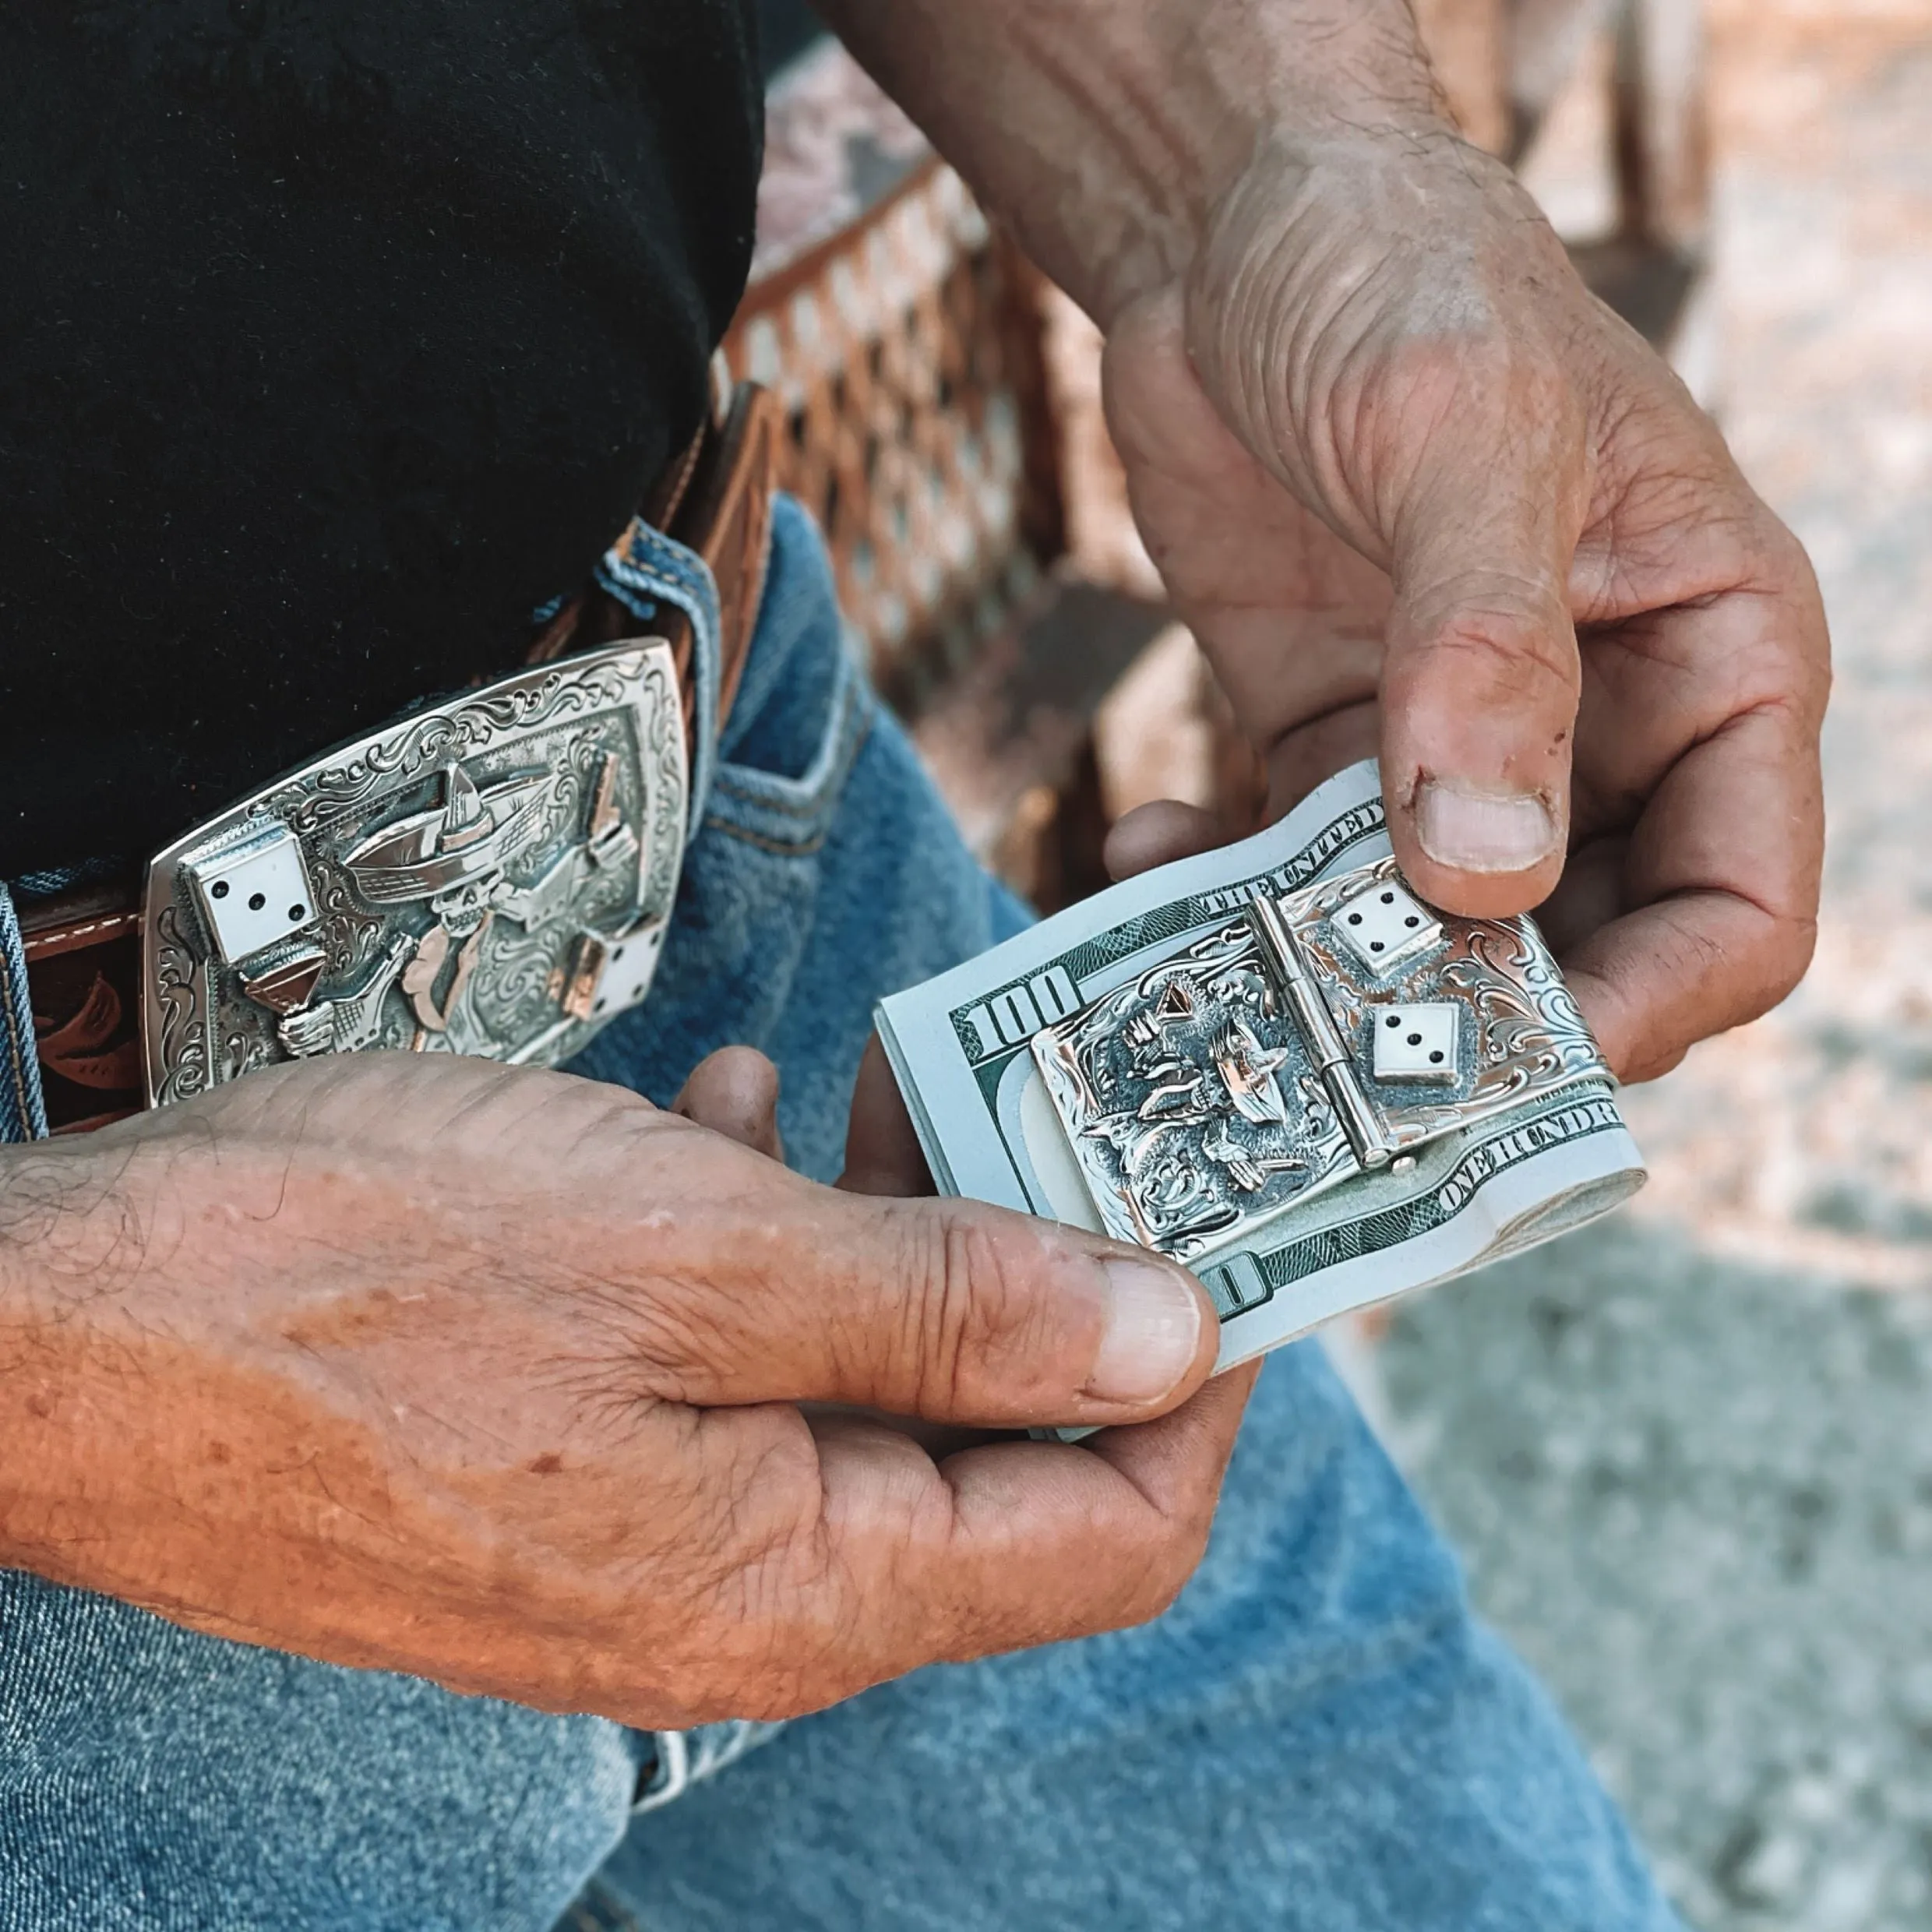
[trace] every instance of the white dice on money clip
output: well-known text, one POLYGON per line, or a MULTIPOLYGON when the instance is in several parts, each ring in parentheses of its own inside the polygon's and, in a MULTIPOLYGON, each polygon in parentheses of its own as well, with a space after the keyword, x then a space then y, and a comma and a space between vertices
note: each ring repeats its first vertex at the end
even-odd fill
MULTIPOLYGON (((1384 858, 1283 896, 1257 890, 1238 917, 1136 974, 1134 978, 1033 1036, 1031 1050, 1084 1184, 1107 1232, 1184 1260, 1229 1250, 1263 1223, 1353 1179, 1412 1164, 1417 1150, 1447 1135, 1575 1084, 1609 1081, 1608 1070, 1534 922, 1461 918, 1430 908, 1406 887, 1393 858, 1384 858)), ((1201 1274, 1228 1317, 1264 1294, 1251 1256, 1240 1253, 1201 1274)))
POLYGON ((145 902, 143 1032, 150 1104, 166 1105, 276 1061, 376 1047, 457 1052, 518 1063, 558 1063, 646 993, 659 957, 681 870, 689 802, 686 742, 676 663, 667 642, 641 638, 573 655, 423 709, 306 765, 180 839, 150 862, 145 902))

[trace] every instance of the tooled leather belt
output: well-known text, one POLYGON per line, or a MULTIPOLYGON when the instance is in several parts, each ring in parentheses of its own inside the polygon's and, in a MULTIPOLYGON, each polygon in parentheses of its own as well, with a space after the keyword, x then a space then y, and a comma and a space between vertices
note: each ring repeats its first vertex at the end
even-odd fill
POLYGON ((517 674, 420 709, 287 775, 155 855, 143 876, 86 887, 19 909, 49 1128, 83 1132, 280 1060, 374 1047, 470 1053, 520 1063, 555 1063, 645 995, 670 917, 700 742, 723 727, 748 654, 763 588, 775 457, 775 408, 766 393, 743 384, 651 492, 640 517, 706 560, 720 606, 717 689, 704 690, 693 617, 664 603, 647 625, 597 584, 569 601, 545 626, 517 674))

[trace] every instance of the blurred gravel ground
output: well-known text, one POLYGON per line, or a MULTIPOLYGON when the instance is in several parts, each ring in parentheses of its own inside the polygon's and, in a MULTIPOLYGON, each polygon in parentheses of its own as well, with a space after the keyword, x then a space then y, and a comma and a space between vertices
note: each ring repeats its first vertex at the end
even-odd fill
POLYGON ((1575 1241, 1440 1292, 1403 1314, 1380 1352, 1393 1443, 1464 1554, 1478 1600, 1553 1687, 1659 1860, 1667 1885, 1694 1925, 1755 1932, 1900 1932, 1932 1924, 1932 1311, 1923 1300, 1712 1259, 1678 1233, 1630 1219, 1607 1236, 1575 1241))
MULTIPOLYGON (((1817 965, 1778 1014, 1699 1050, 1669 1079, 1627 1096, 1653 1184, 1619 1222, 1405 1306, 1377 1356, 1391 1439, 1467 1558, 1479 1599, 1555 1689, 1652 1846, 1687 1916, 1710 1932, 1916 1932, 1932 1927, 1932 0, 1720 0, 1715 11, 1718 263, 1696 361, 1746 471, 1810 546, 1832 618, 1839 677, 1826 743, 1832 842, 1817 965)), ((1560 140, 1532 180, 1560 220, 1590 197, 1560 140)))

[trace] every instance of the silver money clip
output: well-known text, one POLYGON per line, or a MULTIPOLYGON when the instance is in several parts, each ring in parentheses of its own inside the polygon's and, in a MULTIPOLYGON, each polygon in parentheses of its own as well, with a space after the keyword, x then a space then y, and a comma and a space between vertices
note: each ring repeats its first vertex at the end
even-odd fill
POLYGON ((1408 888, 1393 858, 1383 858, 1282 897, 1257 893, 1236 917, 1134 971, 1132 978, 1032 1038, 1033 1056, 1087 1190, 1108 1232, 1183 1260, 1239 1240, 1253 1225, 1354 1176, 1406 1165, 1424 1144, 1583 1081, 1609 1081, 1610 1074, 1532 919, 1469 920, 1430 908, 1408 888))

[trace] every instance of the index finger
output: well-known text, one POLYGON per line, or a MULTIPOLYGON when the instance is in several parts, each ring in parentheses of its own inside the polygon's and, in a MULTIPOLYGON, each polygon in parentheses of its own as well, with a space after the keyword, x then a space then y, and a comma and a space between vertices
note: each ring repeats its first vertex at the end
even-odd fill
POLYGON ((1612 1067, 1627 1081, 1652 1078, 1672 1067, 1695 1041, 1756 1017, 1780 1001, 1802 976, 1813 950, 1823 851, 1823 806, 1815 705, 1799 689, 1740 710, 1683 752, 1655 786, 1634 827, 1624 862, 1623 902, 1630 907, 1564 957, 1564 972, 1612 1067))
POLYGON ((937 1191, 915 1128, 877 1032, 868 1038, 855 1082, 848 1124, 844 1168, 836 1185, 846 1192, 904 1197, 930 1196, 937 1191))
POLYGON ((897 1674, 936 1658, 959 1661, 1123 1627, 1159 1614, 1182 1588, 1204 1551, 1225 1469, 1258 1365, 1250 1365, 1212 1381, 1179 1409, 1154 1423, 1105 1432, 1080 1445, 1012 1441, 964 1451, 935 1465, 913 1446, 866 1423, 834 1424, 820 1443, 829 1551, 851 1596, 840 1613, 852 1626, 891 1634, 872 1659, 879 1676, 897 1674))

